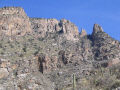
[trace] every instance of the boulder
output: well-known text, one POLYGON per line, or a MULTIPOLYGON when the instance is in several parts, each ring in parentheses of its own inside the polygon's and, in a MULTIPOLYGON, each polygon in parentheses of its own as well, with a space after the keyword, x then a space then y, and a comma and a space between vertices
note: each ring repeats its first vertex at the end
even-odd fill
POLYGON ((3 78, 7 77, 9 74, 8 70, 6 69, 8 68, 0 68, 0 79, 3 78))

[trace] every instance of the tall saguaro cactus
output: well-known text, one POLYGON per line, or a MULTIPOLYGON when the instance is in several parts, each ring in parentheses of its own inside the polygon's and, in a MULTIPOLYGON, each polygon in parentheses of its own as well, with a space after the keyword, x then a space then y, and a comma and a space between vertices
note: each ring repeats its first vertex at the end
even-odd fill
POLYGON ((73 74, 73 90, 76 90, 76 81, 75 74, 73 74))

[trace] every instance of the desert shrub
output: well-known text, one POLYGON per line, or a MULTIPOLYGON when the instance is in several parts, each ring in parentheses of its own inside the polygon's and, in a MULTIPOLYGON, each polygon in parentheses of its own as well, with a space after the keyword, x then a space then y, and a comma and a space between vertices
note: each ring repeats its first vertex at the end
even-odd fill
POLYGON ((120 81, 116 81, 111 87, 110 90, 115 89, 118 87, 120 87, 120 81))

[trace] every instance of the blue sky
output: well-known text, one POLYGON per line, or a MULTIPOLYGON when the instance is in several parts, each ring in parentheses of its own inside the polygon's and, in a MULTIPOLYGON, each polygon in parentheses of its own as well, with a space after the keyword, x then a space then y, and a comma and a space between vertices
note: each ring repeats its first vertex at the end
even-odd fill
POLYGON ((29 17, 46 18, 55 18, 59 20, 63 18, 64 18, 71 21, 72 22, 76 25, 78 26, 80 32, 81 28, 84 28, 87 32, 88 34, 92 33, 93 24, 95 23, 99 24, 103 27, 104 31, 108 33, 109 35, 118 40, 120 40, 120 0, 0 0, 0 7, 9 6, 19 6, 23 8, 29 17))

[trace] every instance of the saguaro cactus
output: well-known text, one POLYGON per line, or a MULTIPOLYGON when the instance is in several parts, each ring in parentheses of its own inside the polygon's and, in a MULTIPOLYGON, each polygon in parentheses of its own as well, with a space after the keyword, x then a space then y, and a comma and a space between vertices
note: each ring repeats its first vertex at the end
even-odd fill
POLYGON ((73 74, 73 90, 76 90, 76 81, 75 74, 73 74))

